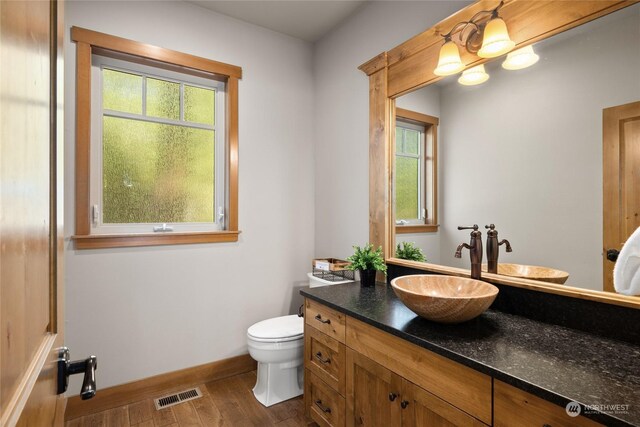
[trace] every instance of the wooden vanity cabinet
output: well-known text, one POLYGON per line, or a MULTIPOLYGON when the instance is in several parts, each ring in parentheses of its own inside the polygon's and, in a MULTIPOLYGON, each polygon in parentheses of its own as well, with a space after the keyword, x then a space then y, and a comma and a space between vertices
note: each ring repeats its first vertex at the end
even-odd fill
POLYGON ((345 340, 346 318, 343 314, 306 298, 305 303, 305 333, 304 356, 305 378, 304 396, 305 414, 322 427, 345 427, 346 354, 345 340))
POLYGON ((401 427, 427 426, 432 427, 484 427, 483 423, 439 398, 364 356, 348 348, 347 353, 347 363, 346 426, 401 427))
POLYGON ((584 417, 569 418, 563 408, 446 358, 308 299, 305 302, 305 414, 323 427, 354 427, 358 426, 385 427, 481 427, 489 425, 512 427, 548 426, 559 427, 579 426, 592 427, 601 425, 584 417))
POLYGON ((364 426, 403 427, 427 425, 435 427, 446 426, 485 426, 479 419, 483 417, 491 422, 491 378, 398 338, 307 298, 305 302, 305 414, 321 426, 364 426))

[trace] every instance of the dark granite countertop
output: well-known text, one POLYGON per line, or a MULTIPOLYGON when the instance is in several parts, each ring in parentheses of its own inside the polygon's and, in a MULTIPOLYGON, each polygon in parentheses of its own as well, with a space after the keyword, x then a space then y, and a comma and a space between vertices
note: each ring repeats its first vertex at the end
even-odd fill
MULTIPOLYGON (((627 411, 586 411, 585 416, 610 426, 640 426, 640 347, 580 331, 490 309, 479 317, 461 325, 446 325, 434 323, 419 317, 411 311, 398 299, 390 286, 379 284, 372 288, 362 288, 358 283, 301 289, 302 295, 406 340, 562 406, 573 400, 589 407, 604 405, 630 405, 627 411)), ((640 325, 629 325, 631 329, 640 325)))

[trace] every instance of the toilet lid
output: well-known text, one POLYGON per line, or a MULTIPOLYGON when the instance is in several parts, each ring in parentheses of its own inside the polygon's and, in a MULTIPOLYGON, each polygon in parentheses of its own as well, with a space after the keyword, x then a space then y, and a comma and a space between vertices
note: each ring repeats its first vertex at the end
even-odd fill
POLYGON ((304 322, 303 318, 296 315, 288 315, 269 319, 261 321, 249 327, 247 332, 250 338, 262 341, 287 341, 296 339, 303 336, 304 328, 304 322))

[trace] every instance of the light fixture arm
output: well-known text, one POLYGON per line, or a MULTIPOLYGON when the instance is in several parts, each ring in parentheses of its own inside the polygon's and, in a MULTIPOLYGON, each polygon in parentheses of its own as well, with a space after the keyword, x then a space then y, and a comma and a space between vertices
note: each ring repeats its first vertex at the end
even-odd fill
POLYGON ((468 21, 463 21, 456 23, 448 33, 441 36, 445 39, 445 43, 452 40, 452 35, 458 31, 461 28, 458 34, 459 36, 460 43, 465 45, 469 49, 468 43, 463 42, 463 36, 469 26, 473 27, 467 38, 468 39, 474 34, 481 33, 483 25, 479 24, 488 16, 490 20, 499 16, 498 12, 504 4, 502 0, 497 7, 493 9, 479 11, 468 21))

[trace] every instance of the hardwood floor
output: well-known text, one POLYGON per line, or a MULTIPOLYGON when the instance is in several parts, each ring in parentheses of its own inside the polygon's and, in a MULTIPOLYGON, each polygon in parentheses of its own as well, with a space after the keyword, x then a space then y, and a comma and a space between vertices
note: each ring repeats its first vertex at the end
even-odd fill
POLYGON ((282 427, 313 426, 317 425, 305 418, 302 396, 267 408, 256 401, 251 391, 256 381, 256 371, 200 385, 203 397, 157 411, 151 398, 146 400, 75 419, 66 421, 66 427, 182 427, 201 426, 234 427, 274 426, 282 427))

